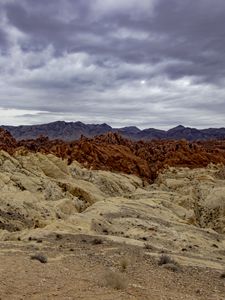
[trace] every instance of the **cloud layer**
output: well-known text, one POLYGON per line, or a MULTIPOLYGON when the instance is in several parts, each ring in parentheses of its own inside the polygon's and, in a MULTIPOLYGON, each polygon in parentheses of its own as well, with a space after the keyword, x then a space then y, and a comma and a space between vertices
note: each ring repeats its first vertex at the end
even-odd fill
POLYGON ((225 0, 191 0, 187 1, 173 0, 107 0, 103 1, 97 0, 38 0, 0 0, 0 110, 1 124, 31 124, 61 120, 102 123, 106 122, 114 126, 136 125, 140 127, 150 127, 167 128, 181 123, 188 126, 205 127, 213 126, 218 127, 224 126, 225 104, 225 62, 224 58, 225 40, 224 28, 225 22, 225 0))

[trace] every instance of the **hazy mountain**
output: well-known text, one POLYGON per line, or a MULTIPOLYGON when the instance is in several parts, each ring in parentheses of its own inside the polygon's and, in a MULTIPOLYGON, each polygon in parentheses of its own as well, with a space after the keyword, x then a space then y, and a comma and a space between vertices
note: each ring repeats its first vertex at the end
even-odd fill
POLYGON ((60 139, 68 141, 80 139, 79 138, 83 135, 87 137, 92 137, 96 135, 100 135, 112 131, 112 129, 109 125, 105 124, 85 124, 81 122, 70 122, 59 121, 46 124, 36 125, 14 126, 0 126, 7 130, 18 140, 27 139, 31 139, 39 137, 40 135, 47 136, 51 139, 60 139))
POLYGON ((70 141, 79 139, 82 135, 90 138, 99 135, 109 132, 119 132, 123 136, 130 139, 137 140, 168 139, 184 139, 192 141, 192 140, 225 139, 225 128, 217 128, 199 129, 187 127, 180 125, 168 130, 168 131, 151 128, 146 129, 142 130, 134 126, 119 128, 113 128, 106 124, 85 124, 81 122, 72 122, 59 121, 51 123, 38 125, 12 126, 0 126, 7 130, 12 134, 14 138, 18 140, 27 139, 31 139, 39 137, 40 135, 47 136, 51 139, 61 139, 66 141, 70 141))

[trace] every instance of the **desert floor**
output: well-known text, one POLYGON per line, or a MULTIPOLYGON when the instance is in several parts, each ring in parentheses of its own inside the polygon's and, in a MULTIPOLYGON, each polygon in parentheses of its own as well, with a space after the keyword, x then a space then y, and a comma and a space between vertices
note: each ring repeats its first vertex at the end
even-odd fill
POLYGON ((202 267, 178 266, 175 272, 157 264, 161 253, 151 253, 151 249, 112 242, 106 239, 98 238, 82 235, 57 235, 50 236, 46 239, 23 242, 0 242, 0 294, 2 300, 28 299, 133 299, 169 300, 182 299, 215 299, 220 300, 225 299, 225 278, 221 278, 221 272, 212 268, 202 267), (47 259, 47 263, 42 263, 37 260, 31 259, 31 255, 42 253, 47 259))

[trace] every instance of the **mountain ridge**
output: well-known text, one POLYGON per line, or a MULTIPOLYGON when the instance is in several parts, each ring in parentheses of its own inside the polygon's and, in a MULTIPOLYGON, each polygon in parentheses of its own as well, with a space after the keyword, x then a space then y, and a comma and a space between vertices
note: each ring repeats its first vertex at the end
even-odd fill
POLYGON ((8 126, 2 125, 0 127, 10 132, 15 139, 19 140, 34 139, 40 136, 47 136, 51 140, 60 139, 66 141, 78 140, 82 136, 89 138, 110 132, 117 132, 124 137, 134 140, 139 140, 168 139, 168 140, 172 139, 176 140, 185 139, 189 141, 199 140, 220 139, 225 139, 225 127, 217 128, 212 128, 200 129, 179 125, 168 130, 164 130, 152 128, 147 128, 142 130, 135 126, 130 126, 119 128, 114 128, 105 123, 101 124, 86 124, 79 121, 74 122, 56 121, 50 123, 35 125, 30 125, 8 126))

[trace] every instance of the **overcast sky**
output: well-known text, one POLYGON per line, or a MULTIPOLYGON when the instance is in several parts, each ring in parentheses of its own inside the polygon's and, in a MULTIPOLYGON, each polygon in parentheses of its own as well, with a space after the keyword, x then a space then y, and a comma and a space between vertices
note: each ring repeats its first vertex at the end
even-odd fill
POLYGON ((160 128, 168 128, 181 124, 194 127, 225 127, 225 0, 0 0, 0 124, 28 124, 45 123, 58 120, 75 121, 82 121, 86 123, 107 123, 113 126, 135 125, 141 128, 153 127, 160 128))

